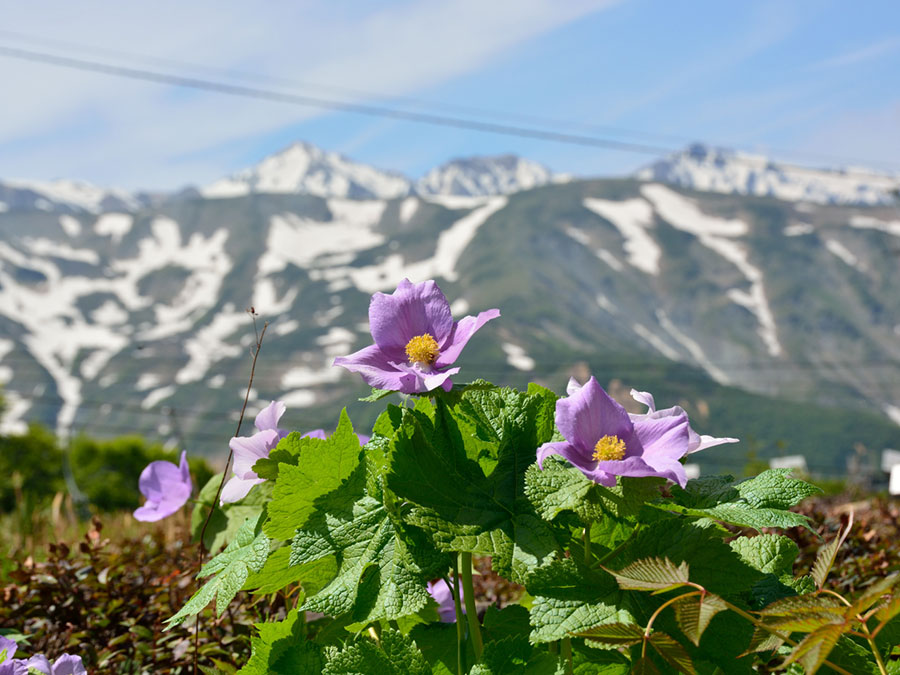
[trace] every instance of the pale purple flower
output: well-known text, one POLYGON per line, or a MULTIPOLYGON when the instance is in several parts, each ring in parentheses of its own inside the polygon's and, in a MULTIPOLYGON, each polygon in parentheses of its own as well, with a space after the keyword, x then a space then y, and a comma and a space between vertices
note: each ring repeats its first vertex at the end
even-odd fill
POLYGON ((278 423, 287 408, 282 401, 273 401, 259 412, 254 422, 258 432, 249 437, 233 437, 229 444, 233 454, 233 476, 225 485, 220 496, 220 504, 236 502, 246 496, 254 485, 264 482, 253 470, 254 464, 260 459, 267 458, 271 450, 275 448, 280 440, 287 435, 288 431, 278 428, 278 423))
POLYGON ((192 485, 185 451, 182 451, 179 466, 167 461, 158 460, 150 463, 142 472, 139 479, 139 490, 146 498, 145 504, 134 511, 135 520, 148 522, 157 521, 175 513, 185 504, 191 495, 192 485))
POLYGON ((616 485, 616 476, 630 476, 634 477, 657 476, 666 478, 684 487, 687 481, 683 466, 679 460, 689 452, 691 438, 688 418, 684 411, 664 411, 668 414, 630 416, 625 409, 607 394, 593 376, 582 388, 573 380, 569 381, 568 397, 559 399, 556 404, 555 422, 565 441, 546 443, 537 450, 537 460, 542 469, 545 458, 553 453, 562 456, 594 482, 610 487, 616 485))
POLYGON ((44 655, 37 655, 28 660, 26 664, 28 668, 36 670, 47 675, 86 675, 87 672, 82 662, 81 657, 66 654, 62 654, 52 665, 44 655))
MULTIPOLYGON (((629 414, 632 421, 636 422, 646 419, 655 419, 686 414, 680 406, 675 406, 666 409, 656 410, 654 398, 649 392, 642 392, 632 389, 630 393, 634 400, 645 405, 649 408, 648 413, 638 414, 629 414)), ((739 439, 727 437, 720 438, 699 434, 689 427, 689 442, 687 454, 691 454, 721 444, 739 442, 739 439)))
POLYGON ((476 317, 468 316, 457 322, 453 320, 448 301, 434 280, 414 284, 405 278, 392 294, 376 293, 372 296, 369 309, 370 330, 375 344, 348 356, 335 358, 334 364, 360 374, 368 385, 376 388, 410 394, 430 391, 438 387, 449 391, 452 386, 450 377, 460 371, 458 367, 451 367, 473 334, 488 321, 501 315, 498 309, 483 311, 476 317))
MULTIPOLYGON (((441 579, 436 581, 427 583, 427 591, 438 605, 437 611, 441 622, 450 623, 456 621, 455 604, 452 589, 445 580, 441 579)), ((462 587, 460 584, 460 592, 461 610, 465 613, 464 597, 462 587)))

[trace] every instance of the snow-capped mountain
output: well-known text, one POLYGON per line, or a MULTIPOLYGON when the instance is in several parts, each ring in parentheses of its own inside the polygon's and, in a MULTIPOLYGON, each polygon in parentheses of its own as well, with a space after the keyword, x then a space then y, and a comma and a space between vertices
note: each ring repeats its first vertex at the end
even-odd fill
POLYGON ((133 211, 149 204, 151 198, 144 194, 133 194, 124 190, 103 188, 81 181, 61 179, 53 181, 0 180, 0 211, 17 210, 32 210, 99 213, 105 211, 133 211))
POLYGON ((489 157, 473 157, 453 160, 431 170, 415 184, 416 193, 427 195, 485 196, 507 194, 540 186, 553 182, 564 182, 569 177, 554 174, 547 168, 537 162, 511 155, 489 157))
POLYGON ((726 149, 694 144, 684 151, 659 160, 637 172, 634 177, 643 180, 661 181, 700 191, 768 196, 788 201, 805 201, 826 204, 887 204, 893 201, 892 192, 900 187, 900 174, 883 174, 860 168, 848 168, 832 171, 779 165, 762 156, 745 154, 726 149))
POLYGON ((410 181, 400 174, 377 169, 368 165, 355 162, 337 153, 325 151, 313 145, 301 142, 293 144, 284 150, 265 158, 258 164, 226 178, 221 179, 201 189, 203 196, 211 198, 244 196, 253 193, 302 193, 323 197, 391 199, 409 194, 411 186, 410 181))

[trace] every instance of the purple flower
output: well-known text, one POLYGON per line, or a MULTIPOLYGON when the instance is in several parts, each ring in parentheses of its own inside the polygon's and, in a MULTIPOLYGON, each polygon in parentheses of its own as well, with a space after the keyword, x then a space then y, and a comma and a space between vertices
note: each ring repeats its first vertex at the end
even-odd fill
POLYGON ((568 388, 569 397, 557 400, 555 419, 556 425, 566 440, 544 444, 537 450, 537 460, 542 469, 546 457, 553 454, 561 455, 594 482, 610 487, 616 485, 616 476, 657 476, 666 478, 684 487, 687 481, 683 466, 679 460, 688 453, 690 446, 690 431, 687 415, 682 411, 673 411, 669 414, 632 416, 606 393, 592 376, 582 388, 572 379, 568 388))
POLYGON ((82 657, 64 654, 54 661, 52 666, 46 657, 42 655, 36 655, 27 661, 27 668, 36 670, 47 675, 87 675, 87 672, 82 662, 82 657))
MULTIPOLYGON (((645 405, 649 408, 648 412, 643 414, 629 414, 630 419, 636 423, 642 420, 676 416, 681 415, 686 415, 685 411, 679 406, 675 406, 661 410, 656 410, 654 398, 650 393, 637 391, 632 389, 630 393, 634 400, 645 405)), ((720 438, 699 434, 689 427, 688 429, 689 439, 687 454, 692 453, 722 444, 739 442, 739 439, 727 437, 720 438)))
MULTIPOLYGON (((455 605, 452 588, 450 588, 445 580, 441 579, 440 580, 426 583, 428 592, 438 605, 438 612, 441 622, 449 623, 456 622, 455 605)), ((461 607, 464 614, 465 612, 464 597, 463 595, 462 586, 460 586, 460 593, 461 607)))
POLYGON ((438 387, 448 390, 453 386, 450 377, 458 372, 459 368, 451 368, 472 335, 488 321, 501 315, 498 309, 483 311, 476 317, 468 316, 457 322, 453 320, 447 299, 433 280, 415 284, 404 278, 393 294, 375 293, 372 297, 369 309, 370 330, 375 344, 348 356, 335 358, 334 365, 359 373, 369 386, 410 394, 430 391, 438 387))
POLYGON ((139 490, 147 499, 144 505, 134 511, 135 519, 146 522, 157 521, 175 513, 186 503, 191 494, 192 486, 185 450, 181 455, 179 466, 167 461, 152 461, 142 472, 139 479, 139 490))
POLYGON ((220 497, 220 504, 236 502, 246 496, 254 485, 264 482, 253 470, 254 464, 260 459, 268 457, 271 450, 275 448, 280 440, 288 434, 287 430, 280 429, 277 425, 286 408, 282 401, 273 401, 257 414, 255 424, 258 432, 249 437, 233 437, 229 444, 233 454, 233 477, 225 484, 220 497))

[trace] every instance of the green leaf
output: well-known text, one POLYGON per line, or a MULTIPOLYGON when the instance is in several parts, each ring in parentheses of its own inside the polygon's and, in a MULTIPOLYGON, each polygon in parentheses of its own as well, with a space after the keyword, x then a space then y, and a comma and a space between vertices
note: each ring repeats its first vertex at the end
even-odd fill
POLYGON ((794 561, 799 553, 799 548, 790 538, 777 534, 763 534, 758 536, 748 537, 739 537, 729 542, 729 544, 742 560, 761 572, 779 576, 791 573, 794 561))
POLYGON ((654 631, 650 636, 650 644, 665 661, 675 668, 677 672, 689 675, 696 675, 696 670, 690 657, 683 646, 667 634, 659 631, 654 631))
POLYGON ((298 610, 293 609, 288 614, 284 621, 254 624, 258 634, 251 636, 252 654, 249 660, 239 672, 239 675, 317 675, 321 673, 324 662, 320 647, 306 640, 304 623, 299 620, 298 610))
POLYGON ((878 608, 874 616, 881 623, 885 623, 900 615, 900 592, 895 592, 892 596, 884 601, 878 608))
POLYGON ((380 389, 372 387, 370 395, 357 399, 361 402, 376 402, 397 392, 393 390, 380 389))
POLYGON ((526 588, 534 598, 530 616, 532 631, 530 638, 532 642, 548 642, 579 633, 603 624, 616 623, 631 624, 636 621, 626 607, 625 597, 612 575, 587 569, 571 557, 553 561, 537 569, 529 576, 526 588))
POLYGON ((701 638, 713 617, 720 612, 727 610, 727 606, 722 598, 714 594, 706 594, 697 596, 691 595, 675 603, 674 607, 676 620, 680 629, 689 640, 699 647, 701 638))
POLYGON ((560 513, 566 510, 574 512, 584 504, 587 494, 595 484, 586 478, 583 473, 569 463, 552 455, 543 462, 543 470, 535 463, 528 467, 525 474, 525 493, 541 517, 549 521, 554 519, 560 513))
POLYGON ((391 629, 387 629, 382 632, 380 644, 376 644, 372 639, 364 638, 342 649, 328 654, 326 666, 322 671, 322 675, 430 675, 433 671, 413 640, 391 629))
POLYGON ((808 635, 795 647, 782 665, 783 667, 796 662, 805 668, 807 675, 813 675, 824 662, 843 633, 844 629, 843 625, 827 625, 819 628, 808 635))
POLYGON ((166 621, 166 630, 181 623, 187 618, 198 613, 214 598, 216 599, 216 614, 221 615, 227 606, 241 588, 251 572, 261 570, 265 563, 269 552, 269 539, 262 533, 254 535, 259 518, 245 522, 238 530, 233 540, 224 551, 208 562, 201 570, 198 577, 217 575, 196 592, 179 612, 166 621))
POLYGON ((641 657, 635 661, 630 672, 630 675, 658 675, 661 673, 649 657, 641 657))
POLYGON ((607 623, 575 634, 586 639, 604 646, 630 646, 640 642, 644 639, 644 628, 635 624, 617 623, 607 623))
POLYGON ((290 566, 289 562, 290 552, 290 547, 281 547, 270 554, 264 566, 260 571, 251 573, 241 590, 250 590, 255 595, 263 595, 276 592, 291 584, 298 583, 302 585, 304 594, 309 595, 317 592, 336 576, 337 569, 334 557, 325 557, 310 563, 302 565, 290 566))
POLYGON ((811 573, 812 578, 815 582, 817 588, 820 590, 824 587, 824 583, 834 563, 838 550, 850 532, 853 524, 853 512, 851 511, 848 525, 833 538, 832 541, 820 547, 814 564, 811 573))
POLYGON ((676 565, 686 561, 689 565, 691 581, 710 591, 727 598, 748 590, 763 575, 742 560, 721 538, 721 533, 717 528, 681 518, 669 518, 644 527, 634 536, 609 565, 616 566, 635 560, 650 558, 667 558, 676 565))
POLYGON ((815 593, 781 599, 756 612, 765 617, 784 617, 800 615, 806 612, 826 612, 841 616, 845 614, 846 606, 837 598, 831 595, 820 595, 815 593))
POLYGON ((333 580, 305 602, 304 609, 321 612, 334 616, 350 611, 353 622, 369 622, 381 619, 394 620, 415 613, 425 606, 428 599, 425 574, 449 566, 446 557, 431 554, 423 537, 412 528, 404 528, 393 520, 382 503, 364 494, 359 480, 347 483, 322 505, 322 511, 308 529, 299 530, 292 543, 290 560, 292 565, 308 564, 325 557, 336 556, 339 571, 333 580))
POLYGON ((211 516, 209 512, 213 508, 216 495, 222 482, 223 473, 220 472, 211 478, 201 489, 191 515, 191 536, 194 541, 198 540, 205 521, 209 514, 209 521, 204 534, 204 546, 209 554, 215 554, 231 541, 237 531, 246 520, 257 517, 271 497, 272 485, 265 483, 255 486, 241 501, 222 505, 216 504, 211 516))
POLYGON ((734 525, 760 530, 767 527, 788 528, 798 526, 809 528, 807 517, 787 510, 804 498, 821 491, 817 487, 800 480, 789 478, 789 469, 775 469, 766 471, 754 478, 735 484, 731 476, 719 476, 690 481, 684 491, 676 486, 671 489, 673 498, 650 505, 657 508, 699 518, 709 518, 734 525))
MULTIPOLYGON (((345 409, 341 414, 337 429, 328 439, 302 438, 294 432, 280 442, 278 449, 279 456, 295 463, 280 462, 271 502, 268 506, 268 518, 262 530, 271 538, 284 541, 290 539, 298 528, 305 526, 310 517, 316 510, 316 501, 340 486, 360 464, 361 451, 358 438, 354 432, 345 409)), ((275 461, 276 450, 270 456, 269 462, 275 461)), ((259 473, 257 468, 263 460, 259 460, 253 468, 259 473)))
POLYGON ((527 396, 511 390, 469 391, 461 397, 460 407, 467 403, 483 417, 479 422, 496 445, 496 466, 487 477, 480 464, 467 455, 465 436, 456 417, 465 415, 450 408, 439 398, 432 419, 422 411, 407 412, 403 425, 394 438, 387 485, 398 496, 412 503, 404 519, 428 532, 439 549, 446 552, 468 552, 493 556, 494 570, 516 583, 522 583, 530 570, 555 555, 557 543, 552 531, 525 496, 524 479, 526 469, 535 462, 536 449, 541 437, 537 422, 547 401, 543 396, 527 396))
POLYGON ((650 558, 636 561, 621 570, 612 573, 621 588, 628 590, 651 591, 662 592, 682 586, 689 582, 689 566, 685 561, 676 567, 669 559, 650 558))
POLYGON ((520 636, 508 636, 502 640, 489 643, 485 645, 482 660, 469 671, 470 675, 565 675, 565 665, 561 659, 545 651, 534 649, 525 635, 520 636))
POLYGON ((854 614, 862 614, 872 606, 881 600, 883 596, 889 594, 900 581, 900 574, 896 572, 885 577, 876 580, 872 583, 864 588, 861 594, 854 600, 851 610, 854 614))

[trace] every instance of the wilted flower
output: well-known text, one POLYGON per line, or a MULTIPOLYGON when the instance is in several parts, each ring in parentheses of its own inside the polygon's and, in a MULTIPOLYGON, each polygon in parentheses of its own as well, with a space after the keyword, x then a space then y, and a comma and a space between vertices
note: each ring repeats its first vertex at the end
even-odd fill
MULTIPOLYGON (((686 414, 680 406, 675 406, 661 410, 656 410, 654 398, 649 392, 642 392, 632 389, 630 393, 634 400, 645 405, 649 408, 648 413, 638 414, 628 414, 632 421, 637 422, 647 419, 655 419, 686 414)), ((704 449, 722 444, 739 442, 739 439, 727 437, 720 438, 699 434, 689 427, 688 429, 689 439, 687 455, 704 449)), ((571 380, 570 385, 575 381, 571 380)))
POLYGON ((375 344, 348 356, 335 358, 334 365, 359 373, 370 387, 407 393, 427 392, 439 387, 449 390, 452 386, 450 379, 460 369, 450 367, 457 359, 472 335, 488 321, 501 315, 498 309, 483 311, 476 317, 468 316, 457 322, 453 320, 448 301, 433 279, 415 285, 405 278, 393 294, 375 293, 372 297, 369 309, 370 330, 375 344))
POLYGON ((557 400, 555 419, 557 426, 566 440, 544 444, 537 450, 537 460, 542 469, 546 457, 553 454, 561 455, 594 482, 610 487, 616 485, 616 476, 657 476, 666 478, 684 487, 687 481, 683 465, 678 461, 690 451, 691 439, 688 417, 684 411, 674 409, 632 416, 606 393, 592 376, 582 388, 572 379, 568 388, 569 397, 557 400))
POLYGON ((182 451, 179 466, 167 461, 160 460, 152 462, 142 471, 139 480, 139 490, 146 498, 145 504, 134 511, 134 516, 137 520, 146 522, 157 521, 175 513, 186 503, 191 494, 192 484, 186 457, 186 452, 182 451))
MULTIPOLYGON (((428 592, 438 605, 438 612, 441 622, 456 622, 455 605, 452 588, 450 588, 445 580, 441 579, 436 581, 427 583, 427 588, 428 592)), ((464 614, 465 612, 464 599, 462 587, 460 585, 460 593, 461 608, 464 614)))

